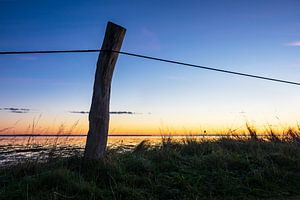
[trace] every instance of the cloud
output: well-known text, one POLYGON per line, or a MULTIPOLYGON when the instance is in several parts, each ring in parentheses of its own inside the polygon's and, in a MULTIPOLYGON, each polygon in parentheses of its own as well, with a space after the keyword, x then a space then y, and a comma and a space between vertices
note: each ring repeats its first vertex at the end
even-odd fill
POLYGON ((88 114, 90 112, 84 111, 68 111, 69 113, 78 114, 88 114))
MULTIPOLYGON (((140 114, 142 113, 138 113, 129 111, 111 111, 110 114, 115 115, 133 115, 140 114)), ((87 114, 90 112, 86 111, 68 111, 69 113, 76 114, 87 114)))
POLYGON ((138 113, 126 111, 112 111, 114 112, 110 112, 110 114, 128 114, 131 115, 136 114, 138 113))
POLYGON ((4 108, 0 108, 0 110, 1 110, 13 113, 28 113, 32 110, 31 109, 23 108, 17 108, 13 107, 7 108, 8 107, 4 108))
POLYGON ((299 41, 295 41, 287 44, 287 46, 299 46, 300 48, 300 39, 299 41))

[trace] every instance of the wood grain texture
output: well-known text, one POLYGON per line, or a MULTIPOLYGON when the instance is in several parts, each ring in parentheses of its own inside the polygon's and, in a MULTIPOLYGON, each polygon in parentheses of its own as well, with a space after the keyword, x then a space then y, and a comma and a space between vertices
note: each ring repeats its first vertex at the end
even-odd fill
POLYGON ((120 51, 122 44, 126 31, 126 29, 122 27, 111 22, 108 22, 104 39, 101 50, 102 49, 107 51, 100 52, 97 63, 94 85, 93 90, 93 94, 91 106, 89 116, 89 129, 86 143, 85 152, 85 158, 90 159, 97 159, 102 158, 105 152, 107 145, 107 141, 109 125, 109 111, 110 99, 111 83, 116 61, 117 63, 118 53, 110 52, 109 50, 120 51))

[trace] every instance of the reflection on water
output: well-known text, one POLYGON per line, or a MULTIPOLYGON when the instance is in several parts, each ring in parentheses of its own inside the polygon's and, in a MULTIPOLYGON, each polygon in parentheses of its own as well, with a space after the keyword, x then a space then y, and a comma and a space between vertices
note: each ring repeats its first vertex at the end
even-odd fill
MULTIPOLYGON (((78 154, 82 154, 86 141, 86 137, 76 137, 70 136, 68 137, 0 137, 0 167, 15 163, 19 161, 28 160, 28 159, 41 161, 50 158, 48 157, 64 156, 68 156, 78 154)), ((144 140, 148 140, 152 144, 159 144, 162 140, 162 136, 157 136, 119 136, 115 137, 108 137, 108 146, 111 148, 118 147, 122 147, 123 151, 129 150, 139 143, 144 140)), ((186 138, 182 136, 180 137, 176 137, 176 139, 181 139, 186 138)))

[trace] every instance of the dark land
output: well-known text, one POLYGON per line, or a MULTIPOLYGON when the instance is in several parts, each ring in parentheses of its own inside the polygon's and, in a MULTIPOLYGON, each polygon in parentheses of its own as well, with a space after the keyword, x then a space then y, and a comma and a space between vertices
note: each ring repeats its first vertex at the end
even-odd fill
POLYGON ((286 136, 280 138, 271 133, 264 140, 256 137, 255 132, 250 130, 250 137, 221 138, 214 140, 204 140, 186 139, 180 142, 167 139, 162 140, 160 145, 151 145, 145 140, 130 151, 123 151, 121 147, 109 149, 105 157, 97 161, 83 160, 82 153, 76 153, 69 157, 50 156, 41 162, 37 160, 29 160, 0 168, 0 199, 129 199, 300 199, 300 135, 298 131, 288 130, 286 136))

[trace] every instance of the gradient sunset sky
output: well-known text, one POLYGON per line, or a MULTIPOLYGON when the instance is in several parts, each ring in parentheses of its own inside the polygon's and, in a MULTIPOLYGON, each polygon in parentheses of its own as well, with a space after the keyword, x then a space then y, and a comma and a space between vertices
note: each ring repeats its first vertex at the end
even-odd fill
MULTIPOLYGON (((54 50, 75 49, 100 49, 107 21, 111 21, 125 27, 127 31, 121 51, 124 51, 231 70, 300 82, 300 1, 280 0, 262 0, 240 1, 236 0, 196 1, 155 0, 145 1, 53 0, 0 0, 0 51, 54 50)), ((232 129, 242 129, 247 121, 259 128, 271 126, 278 129, 296 125, 300 120, 300 87, 202 70, 120 55, 113 78, 111 101, 111 112, 127 111, 127 114, 111 114, 110 133, 174 133, 203 133, 205 129, 210 133, 232 129)), ((0 55, 0 133, 55 133, 62 132, 87 133, 88 115, 82 113, 89 111, 91 100, 95 68, 98 52, 88 54, 12 55, 0 55)))

